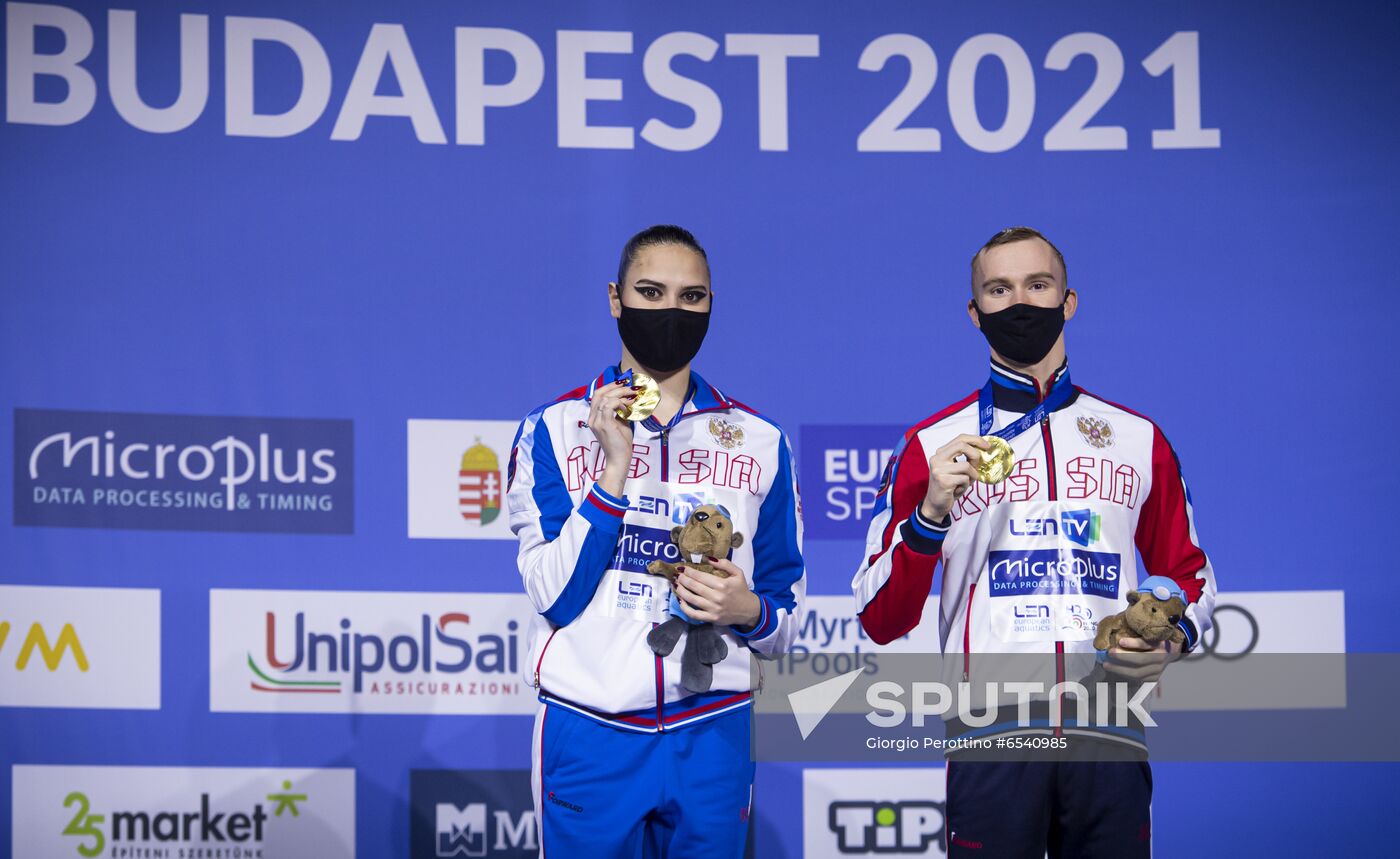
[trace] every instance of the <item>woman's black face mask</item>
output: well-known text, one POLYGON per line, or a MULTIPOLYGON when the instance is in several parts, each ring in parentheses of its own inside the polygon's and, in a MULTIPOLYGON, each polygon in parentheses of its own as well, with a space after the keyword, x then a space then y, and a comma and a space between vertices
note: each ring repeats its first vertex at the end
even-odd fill
POLYGON ((707 332, 711 313, 680 308, 644 309, 622 305, 617 324, 620 337, 627 350, 643 367, 662 373, 672 372, 688 364, 698 352, 707 332))

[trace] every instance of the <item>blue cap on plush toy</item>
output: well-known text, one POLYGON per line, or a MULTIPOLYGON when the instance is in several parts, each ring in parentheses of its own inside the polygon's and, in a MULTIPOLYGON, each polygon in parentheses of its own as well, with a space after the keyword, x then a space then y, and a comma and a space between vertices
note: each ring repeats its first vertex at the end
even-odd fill
POLYGON ((1181 599, 1184 604, 1188 602, 1184 591, 1176 581, 1167 577, 1154 575, 1148 577, 1141 582, 1136 590, 1141 594, 1149 594, 1162 601, 1166 601, 1174 596, 1181 599))

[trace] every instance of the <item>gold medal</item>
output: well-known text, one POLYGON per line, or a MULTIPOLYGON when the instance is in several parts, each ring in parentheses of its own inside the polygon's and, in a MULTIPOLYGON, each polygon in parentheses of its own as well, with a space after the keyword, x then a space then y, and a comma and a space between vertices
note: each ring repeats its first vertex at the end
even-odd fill
POLYGON ((981 451, 981 458, 977 468, 978 481, 988 484, 996 484, 1002 482, 1011 472, 1015 461, 1012 449, 1008 442, 998 436, 988 435, 981 437, 991 445, 990 449, 981 451))
POLYGON ((660 401, 660 389, 656 381, 647 375, 637 372, 632 372, 632 386, 642 389, 635 392, 635 399, 624 402, 617 412, 617 416, 621 419, 634 422, 640 422, 651 416, 658 406, 660 401))

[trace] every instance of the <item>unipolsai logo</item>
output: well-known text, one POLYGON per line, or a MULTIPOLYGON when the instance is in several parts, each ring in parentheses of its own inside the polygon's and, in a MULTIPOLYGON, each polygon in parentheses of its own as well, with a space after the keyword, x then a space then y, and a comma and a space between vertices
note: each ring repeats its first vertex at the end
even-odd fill
POLYGON ((257 531, 352 534, 353 530, 353 426, 349 420, 198 416, 19 409, 14 410, 14 522, 19 525, 186 530, 257 531))
POLYGON ((215 589, 210 598, 210 660, 211 708, 217 712, 268 712, 495 713, 533 710, 533 698, 521 680, 521 631, 531 612, 525 595, 223 590, 215 589))
POLYGON ((525 770, 415 770, 410 773, 411 837, 411 856, 415 859, 449 859, 453 857, 535 857, 539 849, 539 832, 530 785, 530 773, 525 770))
POLYGON ((446 612, 434 617, 426 613, 417 616, 417 632, 390 636, 357 630, 350 618, 341 618, 335 629, 317 629, 309 623, 305 612, 297 612, 278 634, 278 612, 268 611, 265 618, 265 668, 249 653, 250 688, 265 693, 304 693, 308 692, 394 694, 396 675, 413 678, 408 688, 429 695, 463 693, 457 676, 471 669, 486 674, 512 675, 518 670, 518 622, 507 622, 508 635, 470 635, 471 616, 463 612, 446 612), (336 677, 328 680, 296 679, 302 677, 336 677))
POLYGON ((904 427, 889 425, 803 425, 800 430, 800 476, 807 502, 804 520, 805 534, 810 537, 832 539, 863 539, 879 496, 881 480, 894 449, 892 445, 902 437, 904 427))

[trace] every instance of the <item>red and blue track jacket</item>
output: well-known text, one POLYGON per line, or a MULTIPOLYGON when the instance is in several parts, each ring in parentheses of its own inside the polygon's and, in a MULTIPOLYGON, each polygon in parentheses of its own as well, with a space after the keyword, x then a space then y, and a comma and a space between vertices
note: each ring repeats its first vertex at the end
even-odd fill
POLYGON ((1011 476, 997 485, 974 483, 941 524, 927 521, 918 511, 929 481, 929 457, 959 434, 982 435, 977 391, 908 429, 889 463, 853 588, 863 629, 878 643, 888 643, 916 627, 941 561, 939 637, 953 679, 989 680, 1006 678, 978 677, 978 653, 985 654, 984 674, 998 664, 992 654, 1048 654, 1046 661, 1019 659, 1039 666, 1048 684, 1085 677, 1094 666, 1093 636, 1099 619, 1127 607, 1126 597, 1148 573, 1172 578, 1182 587, 1190 604, 1179 622, 1190 650, 1209 629, 1216 591, 1213 569, 1197 538, 1191 501, 1177 457, 1160 429, 1148 418, 1073 386, 1066 365, 1056 372, 1047 391, 1036 379, 992 362, 993 431, 1009 425, 1047 399, 1068 398, 1037 425, 1010 440, 1016 460, 1011 476))
POLYGON ((603 451, 587 424, 592 393, 618 378, 612 366, 591 382, 531 412, 520 426, 510 460, 508 501, 511 527, 519 541, 518 565, 526 591, 538 612, 532 627, 527 680, 539 689, 542 700, 620 727, 643 731, 667 730, 750 705, 752 655, 774 659, 788 652, 800 626, 806 587, 798 493, 790 444, 779 426, 691 373, 690 397, 669 430, 652 418, 634 425, 633 457, 623 499, 611 496, 595 483, 605 466, 603 451), (763 605, 754 629, 722 629, 730 655, 714 667, 712 690, 696 695, 680 685, 682 644, 666 658, 656 657, 645 640, 652 627, 668 618, 669 584, 645 571, 651 560, 680 561, 669 531, 703 503, 726 507, 745 541, 730 554, 763 605))

